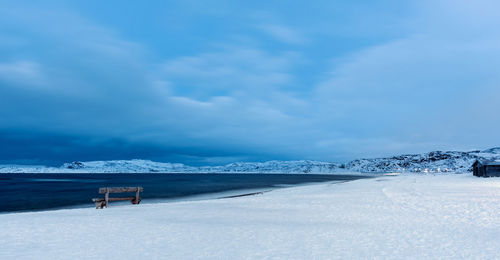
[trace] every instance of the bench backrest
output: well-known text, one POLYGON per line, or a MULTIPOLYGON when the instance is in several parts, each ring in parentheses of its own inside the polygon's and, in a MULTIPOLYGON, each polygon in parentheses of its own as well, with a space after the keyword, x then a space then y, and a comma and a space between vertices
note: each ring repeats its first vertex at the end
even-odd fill
POLYGON ((100 194, 104 194, 108 192, 111 193, 116 193, 135 192, 141 192, 143 191, 143 187, 108 187, 104 188, 99 188, 99 192, 100 194))

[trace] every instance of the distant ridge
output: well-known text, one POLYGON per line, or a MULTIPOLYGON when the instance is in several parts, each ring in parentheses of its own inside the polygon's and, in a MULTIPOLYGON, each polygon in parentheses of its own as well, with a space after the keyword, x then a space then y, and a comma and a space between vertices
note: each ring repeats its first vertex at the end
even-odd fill
POLYGON ((487 153, 500 154, 500 147, 494 147, 496 148, 491 148, 484 151, 483 152, 483 153, 487 153))
POLYGON ((222 166, 205 166, 197 167, 176 163, 169 163, 155 162, 148 160, 122 160, 79 162, 66 163, 59 167, 24 165, 0 165, 0 173, 288 173, 292 174, 317 173, 337 173, 356 172, 373 173, 396 172, 431 172, 435 173, 444 172, 466 173, 471 171, 471 165, 477 160, 500 160, 500 146, 486 150, 465 152, 455 151, 437 151, 421 154, 402 155, 384 158, 360 159, 354 160, 345 164, 305 160, 291 161, 245 162, 232 163, 222 166))

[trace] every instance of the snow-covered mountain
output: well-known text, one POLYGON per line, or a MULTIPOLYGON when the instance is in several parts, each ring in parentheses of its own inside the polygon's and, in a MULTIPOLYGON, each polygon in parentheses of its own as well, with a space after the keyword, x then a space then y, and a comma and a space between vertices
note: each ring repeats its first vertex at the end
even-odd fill
POLYGON ((500 160, 500 148, 493 148, 488 150, 467 152, 451 151, 444 152, 438 151, 422 154, 403 155, 385 158, 365 159, 358 159, 344 164, 303 160, 297 161, 240 162, 221 166, 205 166, 197 167, 176 163, 164 163, 145 160, 123 160, 80 162, 65 163, 60 167, 55 167, 24 165, 0 165, 0 173, 156 173, 272 173, 331 173, 354 172, 376 173, 389 172, 453 172, 462 173, 471 171, 471 166, 477 159, 500 160))
POLYGON ((298 161, 270 161, 261 163, 249 162, 244 162, 232 163, 224 166, 208 167, 210 166, 200 167, 200 172, 224 172, 243 173, 247 172, 252 173, 330 173, 338 171, 338 170, 341 165, 336 163, 323 162, 304 160, 298 161))
POLYGON ((40 172, 49 173, 152 173, 156 172, 169 173, 330 173, 335 172, 339 169, 340 164, 324 162, 308 161, 270 161, 261 163, 259 162, 243 162, 233 163, 223 166, 207 166, 195 167, 177 163, 167 163, 155 162, 147 160, 115 160, 111 161, 99 161, 66 163, 59 167, 32 166, 16 165, 0 165, 0 173, 36 173, 40 172))
POLYGON ((500 159, 500 149, 496 148, 496 150, 491 149, 484 151, 461 152, 455 151, 448 151, 446 152, 438 151, 422 154, 417 154, 403 155, 386 158, 368 159, 360 159, 349 162, 345 167, 353 171, 366 172, 453 172, 462 173, 472 171, 471 165, 478 159, 500 159))

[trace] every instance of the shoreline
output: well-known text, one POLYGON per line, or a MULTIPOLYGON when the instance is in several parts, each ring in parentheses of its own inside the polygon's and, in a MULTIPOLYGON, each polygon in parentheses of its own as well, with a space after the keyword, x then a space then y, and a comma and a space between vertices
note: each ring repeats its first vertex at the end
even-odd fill
MULTIPOLYGON (((229 189, 222 191, 210 192, 177 196, 178 197, 152 198, 143 198, 140 205, 181 202, 182 201, 193 201, 208 200, 228 198, 234 198, 260 194, 278 189, 282 189, 328 183, 339 183, 348 181, 359 180, 357 179, 353 179, 351 180, 334 180, 312 181, 305 181, 300 183, 288 184, 273 184, 269 186, 265 186, 256 188, 239 188, 229 189)), ((89 198, 89 203, 80 203, 71 205, 36 209, 32 209, 8 211, 1 211, 0 215, 10 214, 52 211, 75 209, 95 209, 94 205, 89 198)), ((67 181, 72 182, 75 180, 67 179, 47 179, 49 180, 41 179, 35 182, 65 182, 67 181)), ((129 203, 124 201, 122 202, 114 202, 110 204, 110 207, 121 207, 129 205, 129 203)), ((344 175, 350 177, 355 176, 359 176, 360 179, 367 178, 373 178, 376 176, 349 175, 344 175)), ((46 173, 36 173, 30 175, 46 175, 46 173)), ((266 174, 255 174, 257 176, 264 175, 266 174)), ((77 176, 81 176, 81 174, 76 174, 77 176)))
POLYGON ((0 239, 3 249, 0 253, 0 258, 13 259, 37 258, 64 259, 70 258, 85 259, 105 258, 110 259, 152 258, 187 259, 258 259, 264 256, 276 258, 299 259, 371 259, 375 258, 392 259, 480 258, 485 259, 495 258, 500 247, 500 221, 498 200, 500 196, 500 178, 478 178, 471 175, 458 174, 450 175, 430 175, 403 175, 361 179, 340 183, 326 182, 272 190, 261 195, 231 198, 132 205, 101 210, 72 209, 0 215, 0 221, 5 224, 0 239))

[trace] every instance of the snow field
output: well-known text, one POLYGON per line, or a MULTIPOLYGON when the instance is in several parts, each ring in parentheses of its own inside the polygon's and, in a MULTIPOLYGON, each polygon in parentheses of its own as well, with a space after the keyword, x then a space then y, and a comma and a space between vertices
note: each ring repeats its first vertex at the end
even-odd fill
POLYGON ((280 259, 499 259, 500 244, 500 178, 477 178, 466 174, 428 175, 408 175, 357 180, 343 183, 326 183, 275 190, 261 195, 226 199, 118 206, 102 210, 87 208, 0 215, 2 226, 0 233, 0 259, 280 259))

